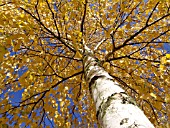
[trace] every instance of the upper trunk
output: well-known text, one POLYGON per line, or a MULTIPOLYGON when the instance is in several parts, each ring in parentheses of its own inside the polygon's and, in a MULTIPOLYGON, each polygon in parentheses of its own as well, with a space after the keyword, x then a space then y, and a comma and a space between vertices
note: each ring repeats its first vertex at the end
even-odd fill
POLYGON ((99 65, 99 63, 95 57, 93 57, 92 53, 86 52, 84 55, 83 63, 84 65, 85 78, 86 80, 89 84, 89 89, 94 101, 96 106, 97 116, 99 123, 103 128, 154 128, 154 127, 148 119, 136 104, 136 102, 129 96, 126 93, 114 79, 99 65))

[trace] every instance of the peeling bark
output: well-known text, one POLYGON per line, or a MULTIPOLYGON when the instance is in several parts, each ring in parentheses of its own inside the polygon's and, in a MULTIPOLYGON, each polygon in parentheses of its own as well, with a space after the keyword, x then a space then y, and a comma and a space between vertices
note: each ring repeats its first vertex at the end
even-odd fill
POLYGON ((97 115, 96 113, 96 115, 100 125, 104 128, 155 128, 152 124, 144 114, 142 110, 137 106, 135 101, 129 96, 126 93, 114 79, 99 65, 98 61, 94 56, 93 58, 93 54, 88 51, 84 54, 83 64, 84 64, 85 79, 89 84, 89 89, 96 106, 97 115))

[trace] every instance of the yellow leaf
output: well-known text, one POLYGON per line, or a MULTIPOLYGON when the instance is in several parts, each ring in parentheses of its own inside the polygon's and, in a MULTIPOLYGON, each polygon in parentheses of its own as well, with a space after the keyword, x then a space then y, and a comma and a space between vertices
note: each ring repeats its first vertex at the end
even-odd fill
POLYGON ((131 28, 130 21, 126 26, 127 29, 130 29, 131 28))
POLYGON ((60 104, 61 107, 63 107, 64 103, 64 101, 61 101, 60 104))
POLYGON ((170 54, 166 54, 166 58, 169 59, 170 58, 170 54))
POLYGON ((68 128, 70 126, 70 122, 66 122, 65 126, 66 125, 68 128))
POLYGON ((170 101, 170 94, 166 94, 165 101, 167 103, 169 103, 170 101))
POLYGON ((75 57, 76 58, 81 59, 82 57, 81 53, 78 51, 77 50, 75 57))
POLYGON ((33 80, 33 77, 30 73, 30 78, 28 79, 33 80))
POLYGON ((118 33, 119 37, 123 37, 123 32, 122 31, 118 31, 118 33))
POLYGON ((108 62, 104 62, 103 65, 104 68, 108 70, 110 70, 110 63, 108 62))
POLYGON ((8 128, 8 125, 6 124, 1 124, 1 126, 0 124, 1 128, 8 128))
POLYGON ((64 20, 67 21, 69 20, 67 16, 65 16, 64 20))
POLYGON ((2 61, 4 56, 7 51, 7 49, 3 46, 0 45, 0 61, 2 61))
POLYGON ((165 66, 161 64, 159 68, 160 68, 161 71, 165 70, 165 66))
POLYGON ((3 33, 3 29, 0 29, 0 33, 3 33))
POLYGON ((110 34, 112 30, 113 29, 109 29, 106 33, 106 37, 109 38, 110 36, 110 34))
POLYGON ((82 37, 82 32, 79 32, 78 35, 78 37, 82 37))
POLYGON ((26 15, 22 14, 20 16, 21 18, 25 18, 23 17, 26 15))
POLYGON ((150 93, 150 96, 154 97, 156 100, 157 97, 154 93, 150 93))
POLYGON ((58 116, 58 114, 56 114, 55 117, 56 119, 58 116))
POLYGON ((162 109, 162 102, 158 102, 152 105, 157 109, 160 110, 162 109))
POLYGON ((144 92, 142 96, 139 97, 142 99, 149 99, 149 95, 151 94, 146 93, 148 94, 144 94, 144 92))
POLYGON ((161 58, 161 64, 165 64, 167 61, 166 57, 165 56, 161 58))

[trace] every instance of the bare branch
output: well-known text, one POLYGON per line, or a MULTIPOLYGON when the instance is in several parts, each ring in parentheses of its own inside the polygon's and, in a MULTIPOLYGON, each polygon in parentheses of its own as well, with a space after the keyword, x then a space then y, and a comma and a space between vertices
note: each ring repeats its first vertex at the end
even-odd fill
POLYGON ((94 51, 98 50, 98 48, 101 44, 107 40, 108 39, 103 38, 105 39, 103 39, 98 43, 94 49, 94 51))
POLYGON ((135 42, 127 44, 125 45, 130 45, 143 44, 147 43, 152 44, 170 44, 170 42, 162 42, 158 41, 148 42, 143 41, 145 42, 135 42))
POLYGON ((124 86, 129 88, 137 94, 138 94, 138 92, 127 84, 125 83, 127 82, 125 82, 121 79, 120 78, 113 75, 109 74, 110 75, 117 80, 120 84, 124 85, 124 86))
POLYGON ((150 14, 146 22, 146 25, 148 25, 148 23, 152 15, 159 3, 158 1, 157 3, 150 14))
POLYGON ((14 2, 6 2, 8 3, 0 4, 0 7, 8 4, 12 3, 14 2))
POLYGON ((78 72, 72 75, 65 78, 64 78, 60 81, 54 85, 51 86, 50 89, 54 88, 61 83, 66 80, 71 78, 72 77, 79 75, 83 73, 83 71, 79 71, 81 72, 78 72))
POLYGON ((38 8, 39 0, 37 0, 37 2, 35 6, 36 12, 38 16, 38 19, 41 20, 40 17, 38 10, 38 8))
POLYGON ((36 17, 31 13, 25 9, 21 7, 19 7, 33 18, 42 26, 43 26, 44 29, 56 38, 60 41, 67 47, 71 50, 71 51, 76 52, 75 49, 68 45, 68 42, 60 37, 56 35, 49 29, 36 17))
MULTIPOLYGON (((115 48, 114 51, 114 52, 120 49, 120 48, 124 48, 122 47, 126 46, 127 43, 133 39, 143 31, 150 26, 154 24, 167 17, 170 15, 170 13, 166 15, 165 15, 153 22, 147 25, 146 25, 137 32, 129 37, 129 38, 124 41, 123 45, 121 45, 115 48)), ((166 32, 163 33, 165 33, 169 31, 168 29, 166 32)), ((155 37, 154 40, 151 41, 151 42, 155 40, 155 37)))
POLYGON ((130 12, 126 17, 116 28, 113 32, 110 33, 114 35, 119 27, 123 25, 128 18, 132 13, 141 3, 140 1, 130 12))
POLYGON ((50 11, 52 15, 53 20, 58 33, 58 37, 60 38, 60 34, 57 24, 54 13, 51 8, 49 4, 48 0, 46 0, 46 2, 50 11))
POLYGON ((82 33, 83 35, 83 28, 85 20, 87 7, 87 0, 85 0, 84 9, 83 18, 82 18, 80 30, 82 33))

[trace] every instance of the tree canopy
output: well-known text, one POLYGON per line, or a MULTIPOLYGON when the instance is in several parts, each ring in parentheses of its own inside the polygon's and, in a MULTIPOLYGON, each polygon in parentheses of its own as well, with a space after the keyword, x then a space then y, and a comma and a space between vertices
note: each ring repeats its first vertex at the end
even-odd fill
POLYGON ((45 127, 71 127, 97 127, 95 107, 89 91, 88 83, 84 79, 83 65, 82 61, 83 57, 82 52, 84 48, 84 44, 94 51, 94 56, 98 59, 101 65, 114 79, 120 83, 122 88, 137 101, 138 105, 155 126, 164 127, 168 127, 170 122, 170 51, 167 51, 170 43, 169 41, 170 33, 170 5, 168 0, 101 0, 11 0, 13 1, 0 2, 0 95, 0 126, 45 127))

